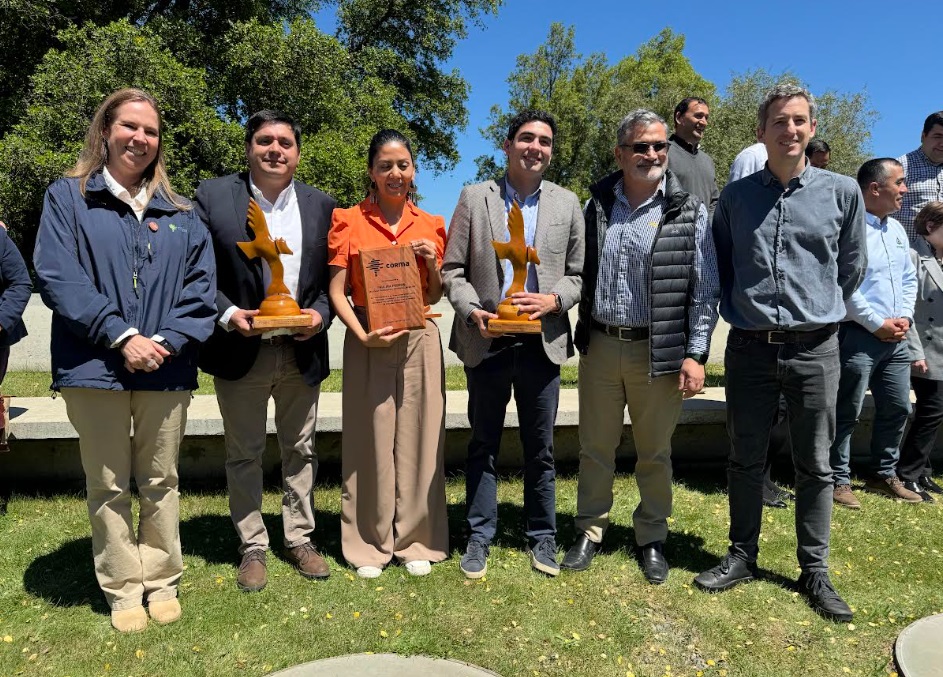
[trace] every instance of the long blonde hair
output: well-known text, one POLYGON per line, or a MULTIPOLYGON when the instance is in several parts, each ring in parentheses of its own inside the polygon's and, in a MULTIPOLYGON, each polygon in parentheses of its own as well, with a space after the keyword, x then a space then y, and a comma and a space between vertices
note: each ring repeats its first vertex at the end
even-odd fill
POLYGON ((141 89, 131 88, 124 88, 111 93, 97 109, 88 128, 83 147, 75 165, 64 174, 68 177, 76 177, 80 179, 80 192, 85 195, 87 182, 90 176, 99 171, 107 164, 108 156, 107 146, 102 133, 114 122, 115 112, 120 106, 128 102, 141 101, 148 103, 156 112, 158 120, 158 147, 155 159, 144 171, 143 177, 148 202, 158 191, 175 206, 182 210, 192 209, 189 201, 175 193, 171 186, 165 165, 162 145, 163 121, 157 102, 151 95, 141 89))

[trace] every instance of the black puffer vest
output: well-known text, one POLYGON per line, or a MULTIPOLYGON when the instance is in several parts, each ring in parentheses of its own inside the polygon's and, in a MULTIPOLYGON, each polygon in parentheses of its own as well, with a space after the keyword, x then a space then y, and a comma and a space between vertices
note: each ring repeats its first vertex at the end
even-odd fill
MULTIPOLYGON (((701 200, 683 191, 669 169, 666 175, 666 206, 653 246, 649 276, 651 349, 649 374, 653 377, 679 372, 685 356, 688 330, 688 311, 693 292, 695 247, 695 221, 701 200)), ((609 220, 615 201, 614 187, 622 178, 622 171, 616 171, 590 187, 592 197, 585 208, 586 236, 586 253, 582 276, 583 283, 574 342, 580 353, 587 354, 599 264, 609 220)))

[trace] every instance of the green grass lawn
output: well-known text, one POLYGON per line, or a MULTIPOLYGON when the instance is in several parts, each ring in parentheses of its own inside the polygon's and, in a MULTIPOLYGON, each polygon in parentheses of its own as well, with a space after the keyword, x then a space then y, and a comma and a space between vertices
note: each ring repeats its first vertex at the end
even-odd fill
MULTIPOLYGON (((49 386, 52 381, 48 372, 9 372, 3 382, 3 393, 21 397, 42 397, 50 394, 49 386)), ((464 390, 466 386, 465 372, 461 366, 451 366, 446 368, 446 390, 464 390)), ((709 364, 707 368, 707 377, 705 386, 723 386, 724 374, 722 365, 709 364)), ((321 392, 340 392, 342 385, 342 370, 332 370, 330 376, 322 383, 321 392)), ((577 366, 564 365, 561 369, 561 388, 575 388, 577 384, 577 366)), ((199 387, 195 394, 202 395, 215 393, 212 377, 200 371, 198 377, 199 387)))
MULTIPOLYGON (((396 565, 372 582, 356 579, 339 556, 339 487, 335 485, 317 487, 318 543, 332 564, 332 576, 322 583, 304 580, 276 553, 269 556, 269 586, 259 594, 243 594, 235 587, 236 542, 223 493, 183 494, 181 535, 186 567, 180 590, 184 619, 166 628, 154 625, 137 635, 118 635, 110 629, 106 606, 94 581, 86 506, 80 496, 13 497, 0 527, 0 675, 258 675, 315 659, 358 652, 419 653, 468 661, 504 675, 613 676, 708 676, 879 675, 890 672, 893 641, 912 620, 943 611, 943 528, 940 506, 908 505, 862 494, 863 510, 834 512, 831 563, 834 583, 856 612, 852 626, 820 620, 786 584, 796 579, 794 509, 765 512, 760 563, 766 579, 712 596, 693 588, 691 578, 716 562, 726 547, 727 504, 720 477, 689 474, 677 484, 674 516, 665 552, 673 569, 665 586, 647 585, 631 554, 631 513, 639 496, 632 476, 617 477, 613 521, 604 550, 587 573, 564 572, 553 580, 532 572, 523 550, 521 481, 513 478, 500 483, 500 528, 485 580, 466 582, 458 568, 464 489, 461 477, 449 481, 448 493, 453 555, 425 579, 413 579, 396 565)), ((557 481, 561 547, 570 543, 577 482, 571 476, 557 481)), ((280 542, 279 495, 267 491, 263 503, 273 541, 280 542)))

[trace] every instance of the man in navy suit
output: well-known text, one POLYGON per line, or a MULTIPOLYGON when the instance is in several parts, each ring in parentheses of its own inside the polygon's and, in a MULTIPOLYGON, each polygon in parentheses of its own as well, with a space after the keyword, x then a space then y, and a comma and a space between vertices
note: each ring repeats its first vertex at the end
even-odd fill
POLYGON ((265 450, 268 397, 274 398, 277 435, 281 454, 283 485, 282 515, 286 558, 307 578, 327 578, 330 569, 313 544, 314 517, 312 493, 317 464, 313 443, 320 383, 329 374, 326 330, 333 318, 327 296, 328 275, 326 238, 336 201, 328 195, 293 179, 299 158, 301 133, 298 123, 276 111, 260 111, 247 120, 245 140, 249 171, 202 182, 196 192, 197 211, 212 235, 218 274, 218 327, 201 352, 200 367, 213 376, 225 433, 226 467, 231 517, 239 537, 241 560, 237 584, 244 591, 260 591, 267 583, 265 554, 270 543, 261 512, 263 474, 261 460, 265 450), (283 238, 293 253, 281 255, 285 283, 304 313, 311 316, 311 325, 300 329, 261 331, 252 326, 272 275, 266 263, 259 258, 249 260, 236 244, 254 239, 246 221, 250 197, 260 205, 273 238, 283 238))

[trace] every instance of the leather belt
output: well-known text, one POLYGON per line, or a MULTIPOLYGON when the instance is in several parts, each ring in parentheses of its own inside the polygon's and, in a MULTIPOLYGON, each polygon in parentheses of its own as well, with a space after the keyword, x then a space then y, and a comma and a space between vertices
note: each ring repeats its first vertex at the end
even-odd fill
POLYGON ((266 338, 264 336, 261 340, 263 345, 279 346, 286 345, 293 342, 293 337, 290 335, 281 334, 266 338))
POLYGON ((621 341, 636 341, 647 340, 650 335, 650 331, 648 327, 631 327, 607 325, 592 319, 591 327, 608 335, 617 338, 621 341))
POLYGON ((760 342, 775 345, 780 345, 802 343, 826 339, 837 332, 839 323, 832 323, 821 328, 807 331, 787 330, 746 330, 735 327, 731 328, 731 333, 760 342))

